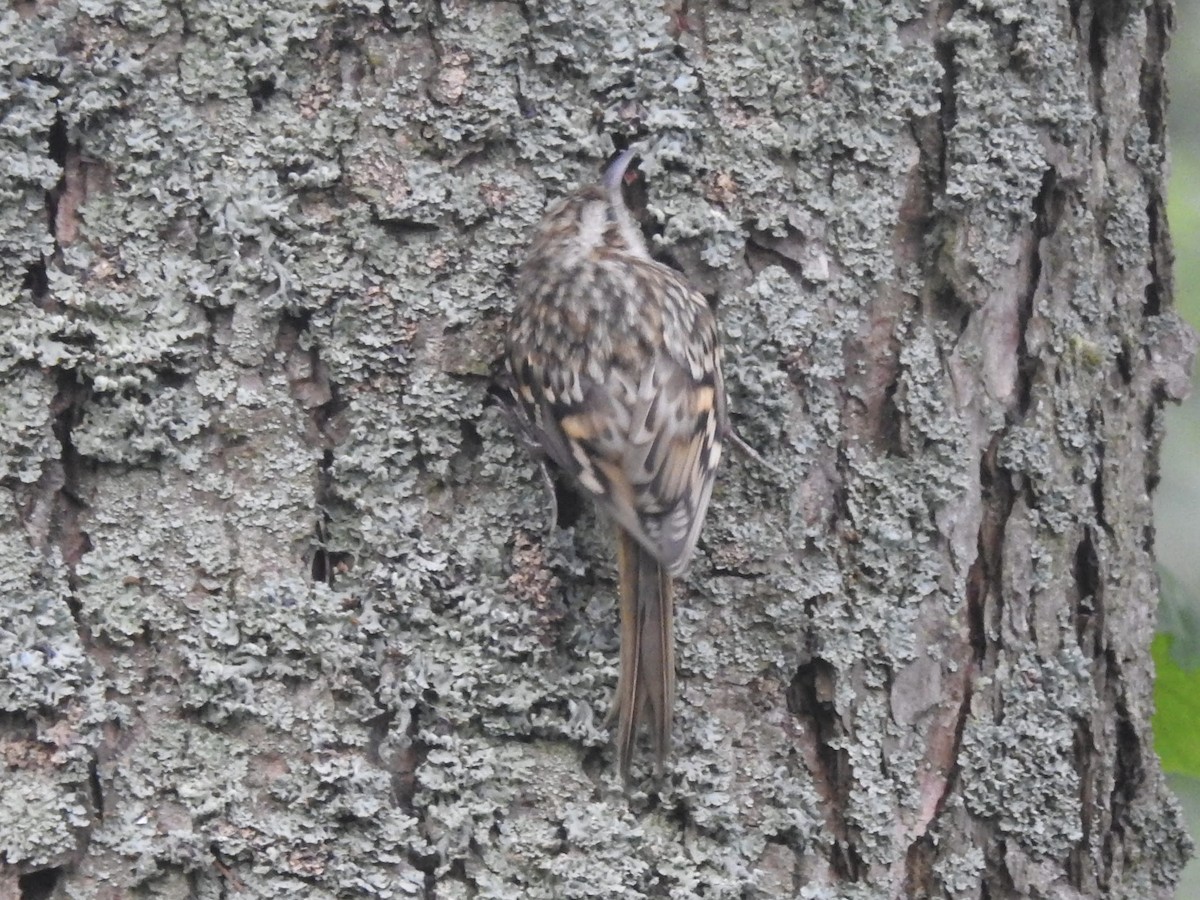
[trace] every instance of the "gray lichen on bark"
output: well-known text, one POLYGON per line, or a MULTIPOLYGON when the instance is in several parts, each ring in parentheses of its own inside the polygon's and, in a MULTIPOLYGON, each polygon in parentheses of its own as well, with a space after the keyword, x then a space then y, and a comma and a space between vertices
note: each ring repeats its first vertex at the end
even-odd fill
POLYGON ((12 78, 0 124, 3 426, 0 430, 1 740, 0 885, 57 889, 62 896, 979 896, 1167 896, 1187 843, 1151 749, 1149 644, 1155 599, 1150 508, 1162 402, 1184 391, 1191 338, 1172 315, 1163 201, 1163 70, 1170 11, 1159 2, 590 4, 581 2, 27 4, 0 14, 0 53, 12 78), (615 678, 614 595, 605 527, 587 512, 547 538, 538 477, 486 399, 509 298, 509 272, 546 202, 596 172, 613 140, 645 137, 646 224, 662 252, 718 300, 737 424, 783 474, 729 461, 680 608, 678 754, 660 794, 624 796, 614 783, 602 720, 615 678))

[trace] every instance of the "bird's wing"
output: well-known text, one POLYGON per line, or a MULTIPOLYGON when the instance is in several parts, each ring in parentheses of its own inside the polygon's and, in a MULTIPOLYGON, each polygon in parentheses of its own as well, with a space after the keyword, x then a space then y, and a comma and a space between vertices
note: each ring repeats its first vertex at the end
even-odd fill
POLYGON ((673 574, 681 573, 692 555, 711 495, 725 428, 725 401, 715 321, 703 297, 686 286, 676 272, 661 266, 666 275, 656 272, 661 309, 638 309, 638 331, 624 334, 609 321, 608 339, 578 349, 568 364, 536 347, 513 346, 510 359, 519 392, 547 454, 673 574), (645 323, 655 323, 647 334, 645 323))

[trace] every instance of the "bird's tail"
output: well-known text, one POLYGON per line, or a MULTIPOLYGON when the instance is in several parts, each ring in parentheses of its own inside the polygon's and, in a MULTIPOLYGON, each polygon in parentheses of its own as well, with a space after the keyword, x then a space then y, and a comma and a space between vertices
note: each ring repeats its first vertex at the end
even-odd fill
POLYGON ((632 754, 639 724, 646 720, 656 758, 656 771, 660 773, 670 750, 675 676, 674 657, 672 581, 666 569, 624 529, 618 527, 618 561, 621 633, 619 678, 614 706, 609 718, 616 720, 618 765, 622 779, 628 783, 632 754))

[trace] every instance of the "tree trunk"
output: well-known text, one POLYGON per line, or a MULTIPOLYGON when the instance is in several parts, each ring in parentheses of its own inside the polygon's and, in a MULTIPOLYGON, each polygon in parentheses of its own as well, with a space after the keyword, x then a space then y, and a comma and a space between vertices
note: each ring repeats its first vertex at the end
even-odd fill
POLYGON ((0 897, 40 898, 197 897, 1168 897, 1189 846, 1152 749, 1150 644, 1156 598, 1151 511, 1163 402, 1184 393, 1192 338, 1172 313, 1163 187, 1167 0, 903 4, 465 2, 83 4, 21 2, 1 18, 0 51, 10 73, 0 124, 2 277, 0 611, 0 897), (638 206, 660 253, 718 302, 735 423, 778 473, 736 456, 725 462, 696 563, 678 591, 679 692, 674 759, 664 780, 621 792, 603 719, 616 679, 615 583, 607 525, 566 496, 551 535, 538 473, 489 401, 488 372, 501 347, 515 261, 548 200, 596 174, 614 141, 647 140, 638 206))

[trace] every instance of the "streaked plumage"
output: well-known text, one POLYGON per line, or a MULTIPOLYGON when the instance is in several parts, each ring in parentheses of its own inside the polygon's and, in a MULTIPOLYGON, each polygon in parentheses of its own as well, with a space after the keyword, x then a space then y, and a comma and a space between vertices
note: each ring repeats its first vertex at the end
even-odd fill
POLYGON ((600 505, 617 526, 621 601, 621 671, 613 714, 618 724, 618 765, 626 779, 638 723, 646 719, 660 767, 669 750, 674 684, 672 576, 682 574, 692 556, 710 498, 728 424, 716 324, 708 303, 674 270, 653 260, 622 199, 621 184, 633 154, 627 150, 612 163, 601 184, 584 187, 555 204, 543 218, 518 277, 518 298, 508 336, 508 367, 529 428, 545 453, 600 505))

